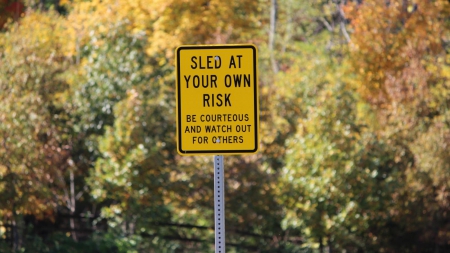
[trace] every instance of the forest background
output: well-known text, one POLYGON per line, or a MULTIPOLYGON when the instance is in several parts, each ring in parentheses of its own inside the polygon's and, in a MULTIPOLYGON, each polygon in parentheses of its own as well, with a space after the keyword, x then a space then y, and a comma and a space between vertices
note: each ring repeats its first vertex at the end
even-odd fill
POLYGON ((260 119, 260 153, 248 156, 228 156, 225 160, 227 252, 450 252, 450 2, 446 0, 257 0, 226 1, 212 0, 0 0, 0 153, 0 252, 214 252, 212 156, 181 157, 176 152, 174 50, 181 44, 254 43, 259 49, 260 119))

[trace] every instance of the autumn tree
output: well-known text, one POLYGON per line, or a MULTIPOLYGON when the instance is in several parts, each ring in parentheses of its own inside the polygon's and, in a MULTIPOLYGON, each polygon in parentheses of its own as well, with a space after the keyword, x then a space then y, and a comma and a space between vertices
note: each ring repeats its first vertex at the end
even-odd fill
MULTIPOLYGON (((16 228, 23 229, 20 216, 33 215, 40 218, 51 217, 57 206, 63 205, 64 201, 69 201, 68 196, 64 196, 63 191, 67 190, 66 173, 71 167, 71 147, 70 142, 71 122, 64 104, 58 97, 68 88, 64 74, 70 65, 70 61, 65 55, 65 49, 66 40, 64 22, 58 15, 52 12, 47 13, 31 12, 21 20, 20 24, 11 24, 6 32, 0 35, 0 104, 0 134, 1 138, 0 161, 2 189, 1 212, 5 221, 11 220, 16 228)), ((21 236, 19 231, 14 236, 14 247, 19 247, 21 236)))
POLYGON ((353 47, 351 49, 350 62, 357 77, 354 84, 362 98, 370 104, 377 120, 372 122, 373 131, 387 139, 400 155, 396 159, 410 164, 409 168, 403 171, 401 179, 405 186, 393 197, 399 204, 391 211, 396 224, 410 240, 419 241, 423 245, 402 245, 413 252, 423 252, 427 248, 442 249, 448 240, 448 218, 447 214, 449 199, 447 154, 449 126, 448 115, 449 94, 448 65, 448 48, 449 24, 447 19, 450 9, 449 1, 363 1, 362 4, 349 4, 346 9, 351 22, 353 47))

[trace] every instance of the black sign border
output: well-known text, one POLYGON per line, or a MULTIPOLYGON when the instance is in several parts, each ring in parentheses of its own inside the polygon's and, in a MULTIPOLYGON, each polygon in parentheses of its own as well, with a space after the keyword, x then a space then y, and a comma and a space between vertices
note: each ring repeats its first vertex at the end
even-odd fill
POLYGON ((178 127, 177 131, 178 143, 177 148, 179 153, 188 155, 197 154, 228 154, 251 153, 256 153, 259 148, 259 141, 258 134, 259 130, 258 119, 259 115, 258 108, 259 97, 258 90, 257 61, 257 50, 256 46, 252 45, 216 45, 212 46, 204 45, 202 46, 181 46, 177 48, 176 53, 177 63, 176 67, 177 75, 177 101, 178 127), (182 120, 181 117, 181 91, 180 84, 181 86, 180 71, 180 53, 182 50, 215 49, 237 49, 235 48, 244 49, 249 48, 253 50, 254 73, 254 92, 255 96, 254 103, 254 123, 256 127, 255 132, 255 140, 254 149, 248 150, 194 150, 188 151, 182 150, 181 125, 182 120))

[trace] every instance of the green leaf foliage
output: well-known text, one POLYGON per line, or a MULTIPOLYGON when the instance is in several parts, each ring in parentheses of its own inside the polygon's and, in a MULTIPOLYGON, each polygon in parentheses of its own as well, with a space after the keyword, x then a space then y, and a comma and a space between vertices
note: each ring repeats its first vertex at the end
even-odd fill
MULTIPOLYGON (((423 1, 404 0, 324 1, 290 0, 256 1, 112 0, 24 1, 26 11, 19 10, 0 32, 0 252, 153 252, 157 253, 214 252, 213 164, 210 156, 183 157, 176 153, 175 72, 174 49, 182 44, 253 43, 259 48, 260 152, 254 155, 225 156, 225 196, 227 252, 356 252, 450 252, 449 205, 450 201, 449 46, 449 24, 450 3, 445 0, 423 1)), ((0 0, 0 13, 11 15, 10 1, 0 0)), ((7 20, 1 16, 1 26, 7 20)))

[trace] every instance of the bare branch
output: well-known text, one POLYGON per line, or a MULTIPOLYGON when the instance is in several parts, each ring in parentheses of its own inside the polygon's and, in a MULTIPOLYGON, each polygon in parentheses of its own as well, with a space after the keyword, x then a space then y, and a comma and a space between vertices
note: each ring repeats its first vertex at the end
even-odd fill
POLYGON ((344 36, 347 42, 348 43, 352 45, 353 44, 347 31, 345 25, 345 21, 346 19, 345 14, 342 8, 342 5, 340 4, 338 5, 338 9, 340 16, 340 26, 342 33, 344 36))
POLYGON ((325 18, 321 17, 319 19, 324 25, 327 29, 328 31, 332 32, 333 30, 333 29, 329 23, 325 18))

